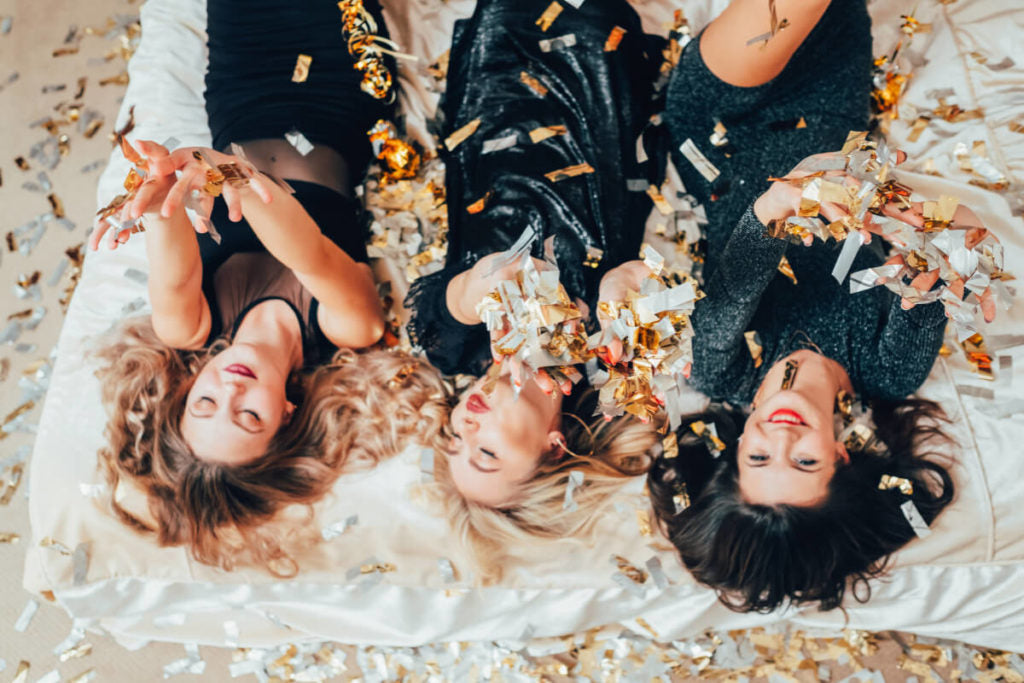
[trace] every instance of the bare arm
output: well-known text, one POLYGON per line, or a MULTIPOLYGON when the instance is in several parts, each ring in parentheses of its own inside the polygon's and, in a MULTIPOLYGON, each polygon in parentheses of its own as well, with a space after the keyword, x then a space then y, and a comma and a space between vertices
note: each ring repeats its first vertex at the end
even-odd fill
POLYGON ((258 237, 271 254, 294 272, 296 276, 320 303, 318 317, 322 331, 336 346, 357 348, 367 346, 377 341, 385 330, 384 316, 371 272, 367 265, 356 261, 321 232, 319 227, 295 198, 274 183, 265 183, 271 197, 267 204, 252 190, 241 190, 241 211, 258 237))
MULTIPOLYGON (((130 204, 122 212, 121 219, 141 217, 147 229, 145 241, 149 269, 148 288, 152 311, 152 323, 157 336, 166 344, 177 349, 197 349, 205 345, 211 326, 211 312, 202 290, 203 271, 198 245, 192 225, 181 206, 165 217, 160 212, 160 207, 174 183, 174 176, 164 177, 151 174, 130 204)), ((107 233, 109 246, 113 248, 128 236, 110 232, 110 224, 104 221, 96 225, 89 244, 95 251, 107 233)), ((141 141, 136 144, 151 159, 167 158, 167 150, 155 143, 141 141)))
POLYGON ((768 82, 780 74, 793 55, 821 18, 828 7, 830 0, 775 0, 777 22, 786 21, 788 25, 768 40, 747 45, 749 40, 770 31, 771 19, 769 0, 733 0, 725 10, 709 24, 700 39, 700 53, 709 70, 722 81, 738 87, 754 87, 768 82))
MULTIPOLYGON (((370 269, 355 260, 322 234, 319 227, 295 198, 263 174, 257 174, 244 186, 223 185, 223 193, 232 221, 244 216, 257 237, 274 257, 289 268, 319 302, 318 321, 324 334, 337 346, 358 348, 372 344, 384 333, 385 321, 370 269)), ((159 173, 183 172, 164 202, 162 213, 168 215, 179 209, 187 193, 204 185, 207 166, 194 158, 192 147, 173 151, 168 165, 154 165, 159 173)), ((235 157, 210 150, 201 151, 216 164, 238 162, 235 157)))

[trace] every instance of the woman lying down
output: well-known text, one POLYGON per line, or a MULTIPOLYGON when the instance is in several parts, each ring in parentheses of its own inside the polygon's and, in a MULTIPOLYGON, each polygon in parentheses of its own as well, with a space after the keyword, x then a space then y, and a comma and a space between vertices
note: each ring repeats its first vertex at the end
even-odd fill
MULTIPOLYGON (((145 216, 154 314, 149 328, 134 326, 106 352, 105 399, 113 414, 104 461, 112 479, 130 478, 147 490, 161 543, 188 544, 200 560, 222 565, 254 559, 285 575, 298 567, 262 525, 288 502, 311 502, 323 494, 346 464, 392 456, 409 440, 449 440, 438 484, 456 534, 469 544, 483 579, 499 579, 508 544, 530 544, 567 535, 585 536, 620 484, 646 472, 661 434, 632 418, 596 419, 586 390, 527 380, 516 394, 507 375, 491 393, 474 384, 450 414, 439 376, 423 362, 397 387, 388 382, 410 359, 391 352, 342 352, 304 378, 302 401, 287 396, 289 373, 338 347, 366 347, 381 333, 381 315, 368 273, 359 263, 364 235, 352 227, 349 178, 360 177, 367 153, 351 138, 332 140, 339 130, 361 136, 372 121, 318 131, 310 112, 375 118, 383 107, 349 87, 336 102, 323 93, 269 128, 216 131, 217 55, 243 43, 218 43, 231 2, 210 2, 211 63, 207 96, 216 149, 241 140, 249 158, 144 145, 150 176, 122 217, 145 216), (225 183, 211 219, 226 244, 242 244, 226 255, 205 235, 194 236, 181 204, 192 190, 204 190, 211 166, 249 174, 248 183, 225 183), (257 292, 225 306, 233 260, 263 258, 257 267, 240 266, 257 292), (262 279, 286 278, 301 303, 264 297, 262 279), (573 469, 585 471, 576 515, 561 504, 573 469), (300 158, 281 136, 297 123, 316 148, 300 158), (214 341, 218 330, 230 331, 226 351, 193 353, 214 341), (211 450, 204 431, 201 420, 225 420, 211 450), (270 176, 286 177, 297 193, 289 195, 270 176), (329 227, 342 215, 351 221, 342 231, 329 227), (388 429, 380 425, 379 414, 393 416, 388 429)), ((762 236, 766 225, 797 213, 800 201, 783 183, 766 188, 766 176, 785 173, 806 155, 841 146, 848 131, 865 125, 869 74, 867 19, 862 2, 778 3, 791 23, 760 51, 735 42, 771 20, 760 4, 737 0, 686 49, 671 79, 667 118, 674 150, 692 140, 722 170, 730 185, 711 184, 688 159, 675 159, 687 187, 708 206, 707 296, 695 312, 695 385, 713 397, 743 406, 764 377, 757 405, 773 409, 765 421, 751 417, 751 451, 736 448, 725 422, 719 429, 726 446, 717 461, 686 457, 691 438, 684 422, 680 458, 657 460, 650 482, 656 510, 688 569, 739 609, 769 609, 790 600, 837 605, 847 581, 878 573, 888 555, 914 537, 911 525, 887 526, 881 542, 860 546, 849 530, 863 508, 840 504, 879 470, 912 483, 913 494, 889 489, 875 501, 891 513, 910 495, 927 524, 950 501, 953 487, 945 468, 915 455, 938 406, 919 402, 876 415, 877 456, 842 448, 822 410, 774 405, 830 392, 870 399, 902 399, 924 380, 941 340, 942 309, 933 303, 907 311, 884 289, 852 298, 820 272, 836 258, 831 243, 785 251, 816 304, 802 323, 797 304, 805 294, 774 273, 786 243, 762 236), (888 354, 842 352, 868 327, 920 337, 888 354), (778 524, 778 519, 842 520, 812 526, 827 547, 856 549, 822 570, 819 557, 801 551, 807 526, 778 524), (827 89, 827 45, 847 40, 855 56, 835 91, 827 89), (717 120, 724 121, 743 151, 727 155, 703 143, 717 120), (767 362, 753 370, 737 344, 751 328, 760 332, 767 362), (747 278, 722 266, 737 250, 757 262, 747 278), (813 450, 793 457, 789 444, 813 426, 813 450), (779 128, 798 101, 808 128, 779 128), (745 468, 780 475, 755 489, 745 468), (737 542, 735 519, 750 519, 753 531, 737 542), (880 386, 868 380, 891 372, 898 381, 880 386), (811 358, 790 340, 810 338, 811 358), (684 480, 693 505, 679 505, 684 480), (739 542, 758 557, 731 551, 739 542), (838 326, 826 316, 846 310, 838 326)), ((646 120, 653 69, 636 15, 626 2, 587 2, 558 19, 578 37, 570 48, 542 50, 537 42, 551 37, 534 22, 549 3, 485 0, 457 31, 445 104, 450 134, 477 118, 495 129, 462 142, 447 158, 451 228, 449 268, 414 288, 412 332, 445 372, 484 372, 492 353, 474 306, 507 273, 494 263, 527 225, 542 237, 552 235, 564 286, 592 309, 635 286, 642 274, 635 261, 649 204, 642 193, 626 193, 622 179, 640 175, 633 141, 646 120), (554 182, 545 176, 553 165, 588 164, 595 172, 554 182), (500 134, 517 137, 518 145, 484 151, 482 142, 500 134), (561 131, 530 147, 522 137, 540 126, 561 131), (606 254, 596 270, 579 266, 592 246, 606 254), (628 28, 616 51, 603 48, 615 26, 628 28), (486 194, 485 210, 469 212, 468 207, 486 194)), ((278 41, 287 11, 274 8, 263 15, 278 41)), ((886 212, 917 226, 920 210, 886 212)), ((865 249, 856 267, 881 263, 865 249)), ((334 74, 349 77, 350 62, 334 74)))

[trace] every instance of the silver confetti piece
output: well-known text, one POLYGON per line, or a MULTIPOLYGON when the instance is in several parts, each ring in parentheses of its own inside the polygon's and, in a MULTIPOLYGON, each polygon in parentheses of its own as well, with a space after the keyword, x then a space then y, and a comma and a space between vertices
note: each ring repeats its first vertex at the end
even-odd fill
POLYGON ((708 182, 713 182, 720 174, 719 170, 700 150, 692 140, 688 138, 679 148, 681 153, 708 182))
POLYGON ((124 271, 123 275, 128 279, 132 280, 140 284, 145 285, 148 283, 148 274, 145 272, 135 268, 129 268, 124 271))
POLYGON ((21 614, 16 621, 14 625, 14 630, 21 633, 25 632, 37 611, 39 607, 39 603, 35 600, 30 598, 26 604, 21 614))
POLYGON ((645 564, 647 570, 655 584, 660 589, 664 589, 669 585, 669 581, 663 569, 660 559, 656 556, 652 556, 645 564))
POLYGON ((925 538, 931 534, 931 530, 912 500, 906 500, 900 507, 905 518, 919 538, 925 538))
POLYGON ((577 39, 575 35, 570 33, 562 36, 540 40, 538 44, 542 52, 550 52, 556 50, 560 50, 575 46, 577 43, 577 39))
POLYGON ((437 563, 439 572, 445 584, 453 584, 456 580, 455 570, 451 561, 446 558, 438 558, 437 563))
POLYGON ((578 505, 574 500, 573 496, 575 489, 582 485, 584 478, 584 474, 582 470, 572 470, 569 475, 562 508, 567 511, 574 511, 578 509, 578 505))
POLYGON ((321 536, 324 541, 329 541, 345 533, 346 530, 358 524, 359 519, 357 514, 356 514, 323 527, 321 531, 321 536))
POLYGON ((91 542, 85 542, 77 545, 72 555, 73 573, 73 585, 78 586, 83 585, 86 581, 89 563, 91 542))
POLYGON ((289 143, 298 151, 301 156, 306 156, 314 149, 314 145, 298 130, 294 128, 283 135, 289 143))
POLYGON ((518 134, 514 133, 500 138, 496 138, 484 141, 481 154, 486 154, 513 147, 518 143, 518 134))
POLYGON ((240 634, 238 623, 233 620, 225 620, 223 623, 223 627, 225 634, 225 645, 228 647, 238 647, 240 634))
POLYGON ((51 650, 54 655, 59 656, 66 651, 74 647, 85 638, 85 632, 82 628, 73 626, 68 636, 51 650))

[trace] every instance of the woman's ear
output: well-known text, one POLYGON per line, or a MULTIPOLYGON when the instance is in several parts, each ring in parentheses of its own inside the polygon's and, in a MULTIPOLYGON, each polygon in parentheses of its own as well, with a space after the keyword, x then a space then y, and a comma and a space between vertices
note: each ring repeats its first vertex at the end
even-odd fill
POLYGON ((296 405, 290 401, 286 401, 283 417, 282 423, 286 425, 290 423, 296 409, 296 405))
POLYGON ((835 453, 837 462, 850 463, 850 456, 844 443, 840 441, 835 441, 835 453))
POLYGON ((547 435, 547 443, 549 450, 555 458, 562 458, 567 451, 567 446, 564 434, 559 430, 550 430, 547 435))

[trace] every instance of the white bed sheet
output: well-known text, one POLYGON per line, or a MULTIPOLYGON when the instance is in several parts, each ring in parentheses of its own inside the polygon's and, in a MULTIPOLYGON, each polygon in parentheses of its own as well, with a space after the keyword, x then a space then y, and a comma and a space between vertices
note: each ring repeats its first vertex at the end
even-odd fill
MULTIPOLYGON (((873 584, 873 599, 866 604, 849 602, 847 612, 819 613, 814 607, 769 614, 734 614, 720 605, 712 592, 695 584, 663 541, 638 535, 633 511, 646 506, 638 481, 620 495, 596 546, 559 540, 546 548, 542 558, 524 559, 500 586, 475 589, 468 569, 457 561, 444 521, 430 514, 409 495, 421 477, 414 449, 370 472, 341 478, 332 497, 317 506, 317 524, 326 525, 358 513, 359 524, 305 558, 298 578, 281 582, 255 569, 226 573, 194 562, 182 548, 156 548, 152 541, 125 528, 82 492, 102 480, 95 466, 105 420, 93 367, 85 357, 91 338, 109 328, 128 309, 145 312, 145 286, 123 276, 128 267, 146 271, 142 240, 138 236, 116 251, 90 254, 58 344, 58 358, 40 423, 30 478, 30 512, 35 542, 28 554, 24 586, 32 592, 50 591, 69 613, 125 638, 256 646, 321 638, 357 644, 412 645, 451 640, 493 640, 556 636, 616 622, 647 636, 635 619, 642 616, 666 641, 702 632, 787 622, 814 629, 895 629, 1024 652, 1024 492, 1019 444, 1024 442, 1024 347, 1013 335, 1024 335, 1024 306, 1005 312, 985 333, 998 356, 1012 359, 993 384, 976 378, 959 352, 938 361, 921 394, 941 401, 955 421, 958 498, 936 523, 929 538, 912 543, 896 556, 894 572, 873 584), (612 554, 620 554, 639 566, 656 556, 670 583, 623 589, 613 581, 612 554), (47 536, 70 548, 89 543, 88 569, 76 584, 72 558, 37 542, 47 536), (372 557, 396 565, 395 573, 349 579, 345 572, 372 557), (444 584, 436 562, 441 556, 455 560, 460 579, 444 584), (994 399, 978 398, 963 386, 991 390, 994 399), (227 621, 240 626, 237 640, 224 628, 227 621)), ((908 124, 894 122, 889 141, 911 152, 913 170, 930 158, 945 178, 909 173, 903 178, 925 195, 954 194, 975 208, 1004 241, 1010 271, 1024 264, 1024 223, 1012 215, 1005 197, 974 187, 952 158, 955 142, 985 139, 991 159, 1017 186, 1024 169, 1024 136, 1008 128, 1023 107, 1024 59, 1014 43, 1024 25, 1024 10, 999 8, 981 0, 961 0, 953 5, 929 4, 916 15, 933 30, 915 37, 913 48, 930 61, 917 69, 903 103, 924 111, 937 105, 929 89, 952 87, 962 108, 984 107, 986 119, 956 124, 933 122, 916 143, 907 142, 908 124), (1011 55, 1020 65, 994 71, 969 53, 977 52, 992 65, 1011 55)), ((201 0, 149 0, 142 9, 144 39, 130 66, 131 80, 118 123, 135 104, 135 138, 177 138, 182 145, 210 143, 202 97, 205 62, 205 7, 201 0)), ((453 21, 472 12, 470 0, 384 0, 392 36, 425 65, 447 50, 453 21)), ((401 105, 411 132, 430 146, 425 124, 437 102, 417 64, 403 64, 401 105)), ((917 2, 875 2, 876 54, 891 48, 899 18, 917 2)), ((650 32, 663 33, 676 5, 668 0, 634 2, 650 32)), ((128 166, 116 152, 96 191, 101 205, 117 192, 128 166)), ((695 27, 700 27, 727 2, 703 0, 683 5, 695 27)))

